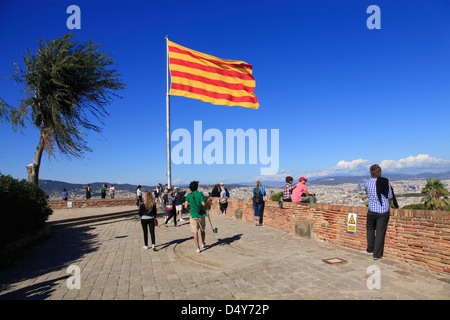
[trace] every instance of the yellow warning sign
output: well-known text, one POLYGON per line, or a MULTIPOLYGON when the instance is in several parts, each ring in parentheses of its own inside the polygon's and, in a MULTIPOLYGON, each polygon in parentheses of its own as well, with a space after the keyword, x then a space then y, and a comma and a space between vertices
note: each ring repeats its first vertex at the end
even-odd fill
POLYGON ((355 224, 354 216, 352 215, 350 215, 350 218, 348 222, 350 224, 355 224))
POLYGON ((357 232, 357 213, 348 213, 347 233, 356 234, 357 232))

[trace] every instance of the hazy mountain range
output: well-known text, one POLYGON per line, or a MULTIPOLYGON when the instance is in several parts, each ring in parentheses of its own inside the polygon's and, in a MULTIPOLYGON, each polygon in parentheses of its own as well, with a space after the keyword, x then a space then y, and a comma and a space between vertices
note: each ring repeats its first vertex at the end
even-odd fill
MULTIPOLYGON (((369 179, 370 175, 359 176, 339 175, 334 176, 316 177, 308 178, 308 185, 337 185, 347 183, 364 183, 364 181, 369 179)), ((449 172, 439 173, 422 173, 414 175, 412 174, 404 174, 388 173, 382 175, 392 181, 407 180, 415 180, 438 179, 443 180, 450 179, 450 170, 449 172)), ((286 181, 261 181, 263 185, 272 186, 284 186, 286 181)), ((252 183, 238 183, 245 185, 255 185, 252 183)), ((294 180, 293 184, 295 184, 299 181, 294 180)))
MULTIPOLYGON (((310 178, 308 180, 308 185, 337 185, 347 183, 362 183, 371 177, 367 175, 365 176, 333 176, 310 178)), ((86 184, 78 184, 66 182, 50 180, 39 180, 39 187, 49 194, 56 192, 61 192, 64 188, 68 191, 75 190, 84 190, 86 184)), ((423 173, 415 175, 407 174, 390 174, 386 173, 384 176, 392 181, 405 180, 415 180, 419 179, 423 180, 432 178, 443 180, 450 179, 450 171, 443 173, 423 173)), ((105 184, 109 187, 112 183, 117 190, 126 190, 134 192, 138 185, 130 184, 123 184, 107 182, 92 182, 90 186, 94 194, 98 193, 103 184, 105 184)), ((281 187, 285 184, 285 181, 261 181, 264 186, 281 187)), ((226 184, 229 189, 242 186, 254 186, 254 182, 240 182, 238 183, 230 183, 226 184)), ((154 190, 155 186, 142 185, 142 189, 147 190, 154 190)), ((187 187, 187 185, 180 184, 181 187, 187 187)), ((298 182, 295 180, 294 184, 298 182)), ((201 184, 202 187, 206 185, 201 184)), ((213 186, 208 184, 206 186, 213 186)))

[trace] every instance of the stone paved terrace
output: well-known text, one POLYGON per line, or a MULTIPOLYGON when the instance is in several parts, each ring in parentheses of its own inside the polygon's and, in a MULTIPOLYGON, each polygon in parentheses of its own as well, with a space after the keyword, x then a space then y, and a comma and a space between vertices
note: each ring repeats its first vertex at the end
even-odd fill
MULTIPOLYGON (((212 225, 219 230, 215 235, 207 223, 207 248, 200 253, 196 252, 188 219, 174 228, 172 221, 167 228, 162 225, 163 217, 158 213, 160 225, 156 230, 157 252, 143 249, 143 239, 139 215, 131 215, 63 227, 51 226, 51 236, 24 250, 14 263, 0 272, 0 299, 81 300, 278 300, 448 300, 450 296, 450 276, 386 257, 374 262, 370 254, 327 243, 303 238, 264 226, 258 228, 249 222, 211 214, 212 225), (80 289, 68 289, 67 279, 72 275, 66 272, 70 265, 77 265, 81 270, 80 289), (379 270, 380 288, 368 289, 368 282, 376 285, 371 267, 379 270), (342 258, 346 263, 330 265, 322 261, 331 258, 342 258)), ((136 210, 134 206, 128 207, 55 210, 49 222, 56 224, 64 219, 100 215, 107 213, 136 210)))

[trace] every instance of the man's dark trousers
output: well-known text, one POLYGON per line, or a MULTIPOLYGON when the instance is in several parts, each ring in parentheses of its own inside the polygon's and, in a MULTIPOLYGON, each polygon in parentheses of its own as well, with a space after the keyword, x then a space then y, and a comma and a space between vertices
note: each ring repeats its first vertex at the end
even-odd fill
POLYGON ((369 210, 367 214, 366 228, 367 230, 367 252, 372 253, 374 258, 380 258, 383 256, 385 237, 388 223, 390 216, 390 212, 383 213, 379 213, 373 212, 369 210))

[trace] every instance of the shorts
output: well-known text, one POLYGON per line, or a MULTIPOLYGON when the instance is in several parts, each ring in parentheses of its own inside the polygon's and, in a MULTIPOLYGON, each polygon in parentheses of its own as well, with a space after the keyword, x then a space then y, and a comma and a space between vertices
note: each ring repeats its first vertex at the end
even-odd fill
POLYGON ((182 211, 182 205, 180 204, 181 205, 176 205, 176 211, 182 211))
POLYGON ((193 218, 191 216, 190 221, 191 232, 196 233, 194 232, 198 232, 198 230, 204 231, 206 223, 205 222, 205 217, 193 218))
POLYGON ((222 208, 227 208, 228 207, 228 203, 226 202, 222 203, 219 203, 219 206, 222 208))

